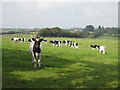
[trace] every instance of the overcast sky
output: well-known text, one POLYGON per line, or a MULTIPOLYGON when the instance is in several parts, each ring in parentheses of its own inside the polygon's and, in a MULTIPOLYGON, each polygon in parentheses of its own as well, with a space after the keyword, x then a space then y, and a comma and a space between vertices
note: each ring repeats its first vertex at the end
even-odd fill
POLYGON ((16 0, 19 2, 15 2, 12 0, 13 2, 7 2, 7 0, 3 1, 5 2, 0 3, 0 7, 2 3, 2 17, 0 14, 0 18, 2 18, 2 24, 0 27, 9 28, 40 28, 49 27, 53 27, 57 26, 63 28, 80 27, 84 27, 89 24, 94 25, 92 26, 97 27, 100 25, 106 27, 117 27, 118 25, 118 2, 20 2, 20 0, 16 0))

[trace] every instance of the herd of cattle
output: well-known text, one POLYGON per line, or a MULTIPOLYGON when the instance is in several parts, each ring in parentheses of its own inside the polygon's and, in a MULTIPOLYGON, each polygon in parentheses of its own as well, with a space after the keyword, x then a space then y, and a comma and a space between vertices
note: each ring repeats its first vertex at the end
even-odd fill
MULTIPOLYGON (((55 46, 62 47, 62 42, 65 46, 69 46, 72 47, 76 49, 79 49, 78 44, 77 42, 73 42, 69 40, 60 41, 58 40, 51 40, 48 42, 52 44, 52 46, 55 46)), ((26 42, 26 39, 24 38, 12 38, 11 40, 14 42, 26 42)), ((47 44, 47 40, 42 39, 44 40, 41 41, 45 44, 47 44)))
MULTIPOLYGON (((30 43, 30 49, 29 47, 30 52, 32 55, 32 64, 34 64, 35 69, 37 67, 36 64, 38 60, 39 68, 41 68, 41 49, 42 51, 41 46, 42 46, 41 42, 44 42, 42 43, 47 44, 47 42, 51 43, 53 46, 63 47, 62 46, 63 43, 65 46, 69 46, 75 48, 75 49, 79 49, 78 43, 76 42, 75 42, 68 40, 61 41, 57 40, 51 40, 49 41, 43 39, 43 38, 35 37, 37 38, 28 39, 28 40, 30 43)), ((99 50, 101 54, 102 53, 105 54, 106 52, 106 47, 105 46, 95 45, 91 45, 88 47, 91 47, 93 51, 94 50, 99 50)), ((26 39, 24 38, 12 38, 11 40, 14 42, 26 42, 26 39)))

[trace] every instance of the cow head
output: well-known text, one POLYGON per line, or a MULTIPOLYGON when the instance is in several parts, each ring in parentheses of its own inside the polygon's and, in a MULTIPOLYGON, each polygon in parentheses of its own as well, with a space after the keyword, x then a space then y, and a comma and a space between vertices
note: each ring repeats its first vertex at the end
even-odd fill
POLYGON ((11 40, 14 40, 12 37, 11 40))
POLYGON ((36 47, 40 46, 40 42, 41 42, 45 39, 41 38, 41 40, 39 37, 35 37, 37 38, 28 39, 29 42, 33 42, 35 46, 36 47))
POLYGON ((93 45, 88 46, 91 47, 93 47, 93 45))

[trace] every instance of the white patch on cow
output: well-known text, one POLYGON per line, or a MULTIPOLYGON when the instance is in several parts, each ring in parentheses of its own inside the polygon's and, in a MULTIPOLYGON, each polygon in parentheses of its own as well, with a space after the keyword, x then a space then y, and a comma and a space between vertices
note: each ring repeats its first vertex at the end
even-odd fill
POLYGON ((35 41, 31 40, 29 49, 30 51, 31 52, 32 52, 35 41))
POLYGON ((38 57, 38 53, 36 53, 36 57, 38 57))
POLYGON ((75 49, 79 49, 79 47, 77 46, 75 46, 75 49))
POLYGON ((55 46, 54 42, 52 45, 55 46))
POLYGON ((39 38, 37 38, 36 41, 39 41, 39 38))
POLYGON ((101 53, 105 54, 106 52, 106 47, 104 46, 100 46, 100 50, 99 48, 100 53, 101 53))

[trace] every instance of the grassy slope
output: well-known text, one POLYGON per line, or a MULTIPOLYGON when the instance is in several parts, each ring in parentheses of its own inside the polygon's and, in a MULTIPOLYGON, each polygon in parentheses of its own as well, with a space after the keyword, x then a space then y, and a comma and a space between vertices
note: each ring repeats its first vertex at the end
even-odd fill
POLYGON ((43 45, 42 60, 43 65, 44 69, 39 69, 35 71, 31 63, 31 56, 30 56, 28 51, 29 43, 12 43, 9 39, 11 38, 9 37, 3 37, 3 43, 2 41, 3 49, 3 57, 2 55, 3 63, 3 88, 97 88, 95 87, 99 88, 110 87, 108 88, 118 87, 118 44, 117 40, 101 39, 89 39, 59 38, 45 38, 48 40, 54 40, 52 39, 59 40, 70 40, 74 41, 79 42, 79 50, 71 49, 73 48, 62 46, 64 47, 54 47, 50 44, 46 45, 43 45), (105 45, 107 48, 107 53, 105 56, 97 52, 99 51, 92 51, 89 47, 90 44, 94 44, 105 45))

